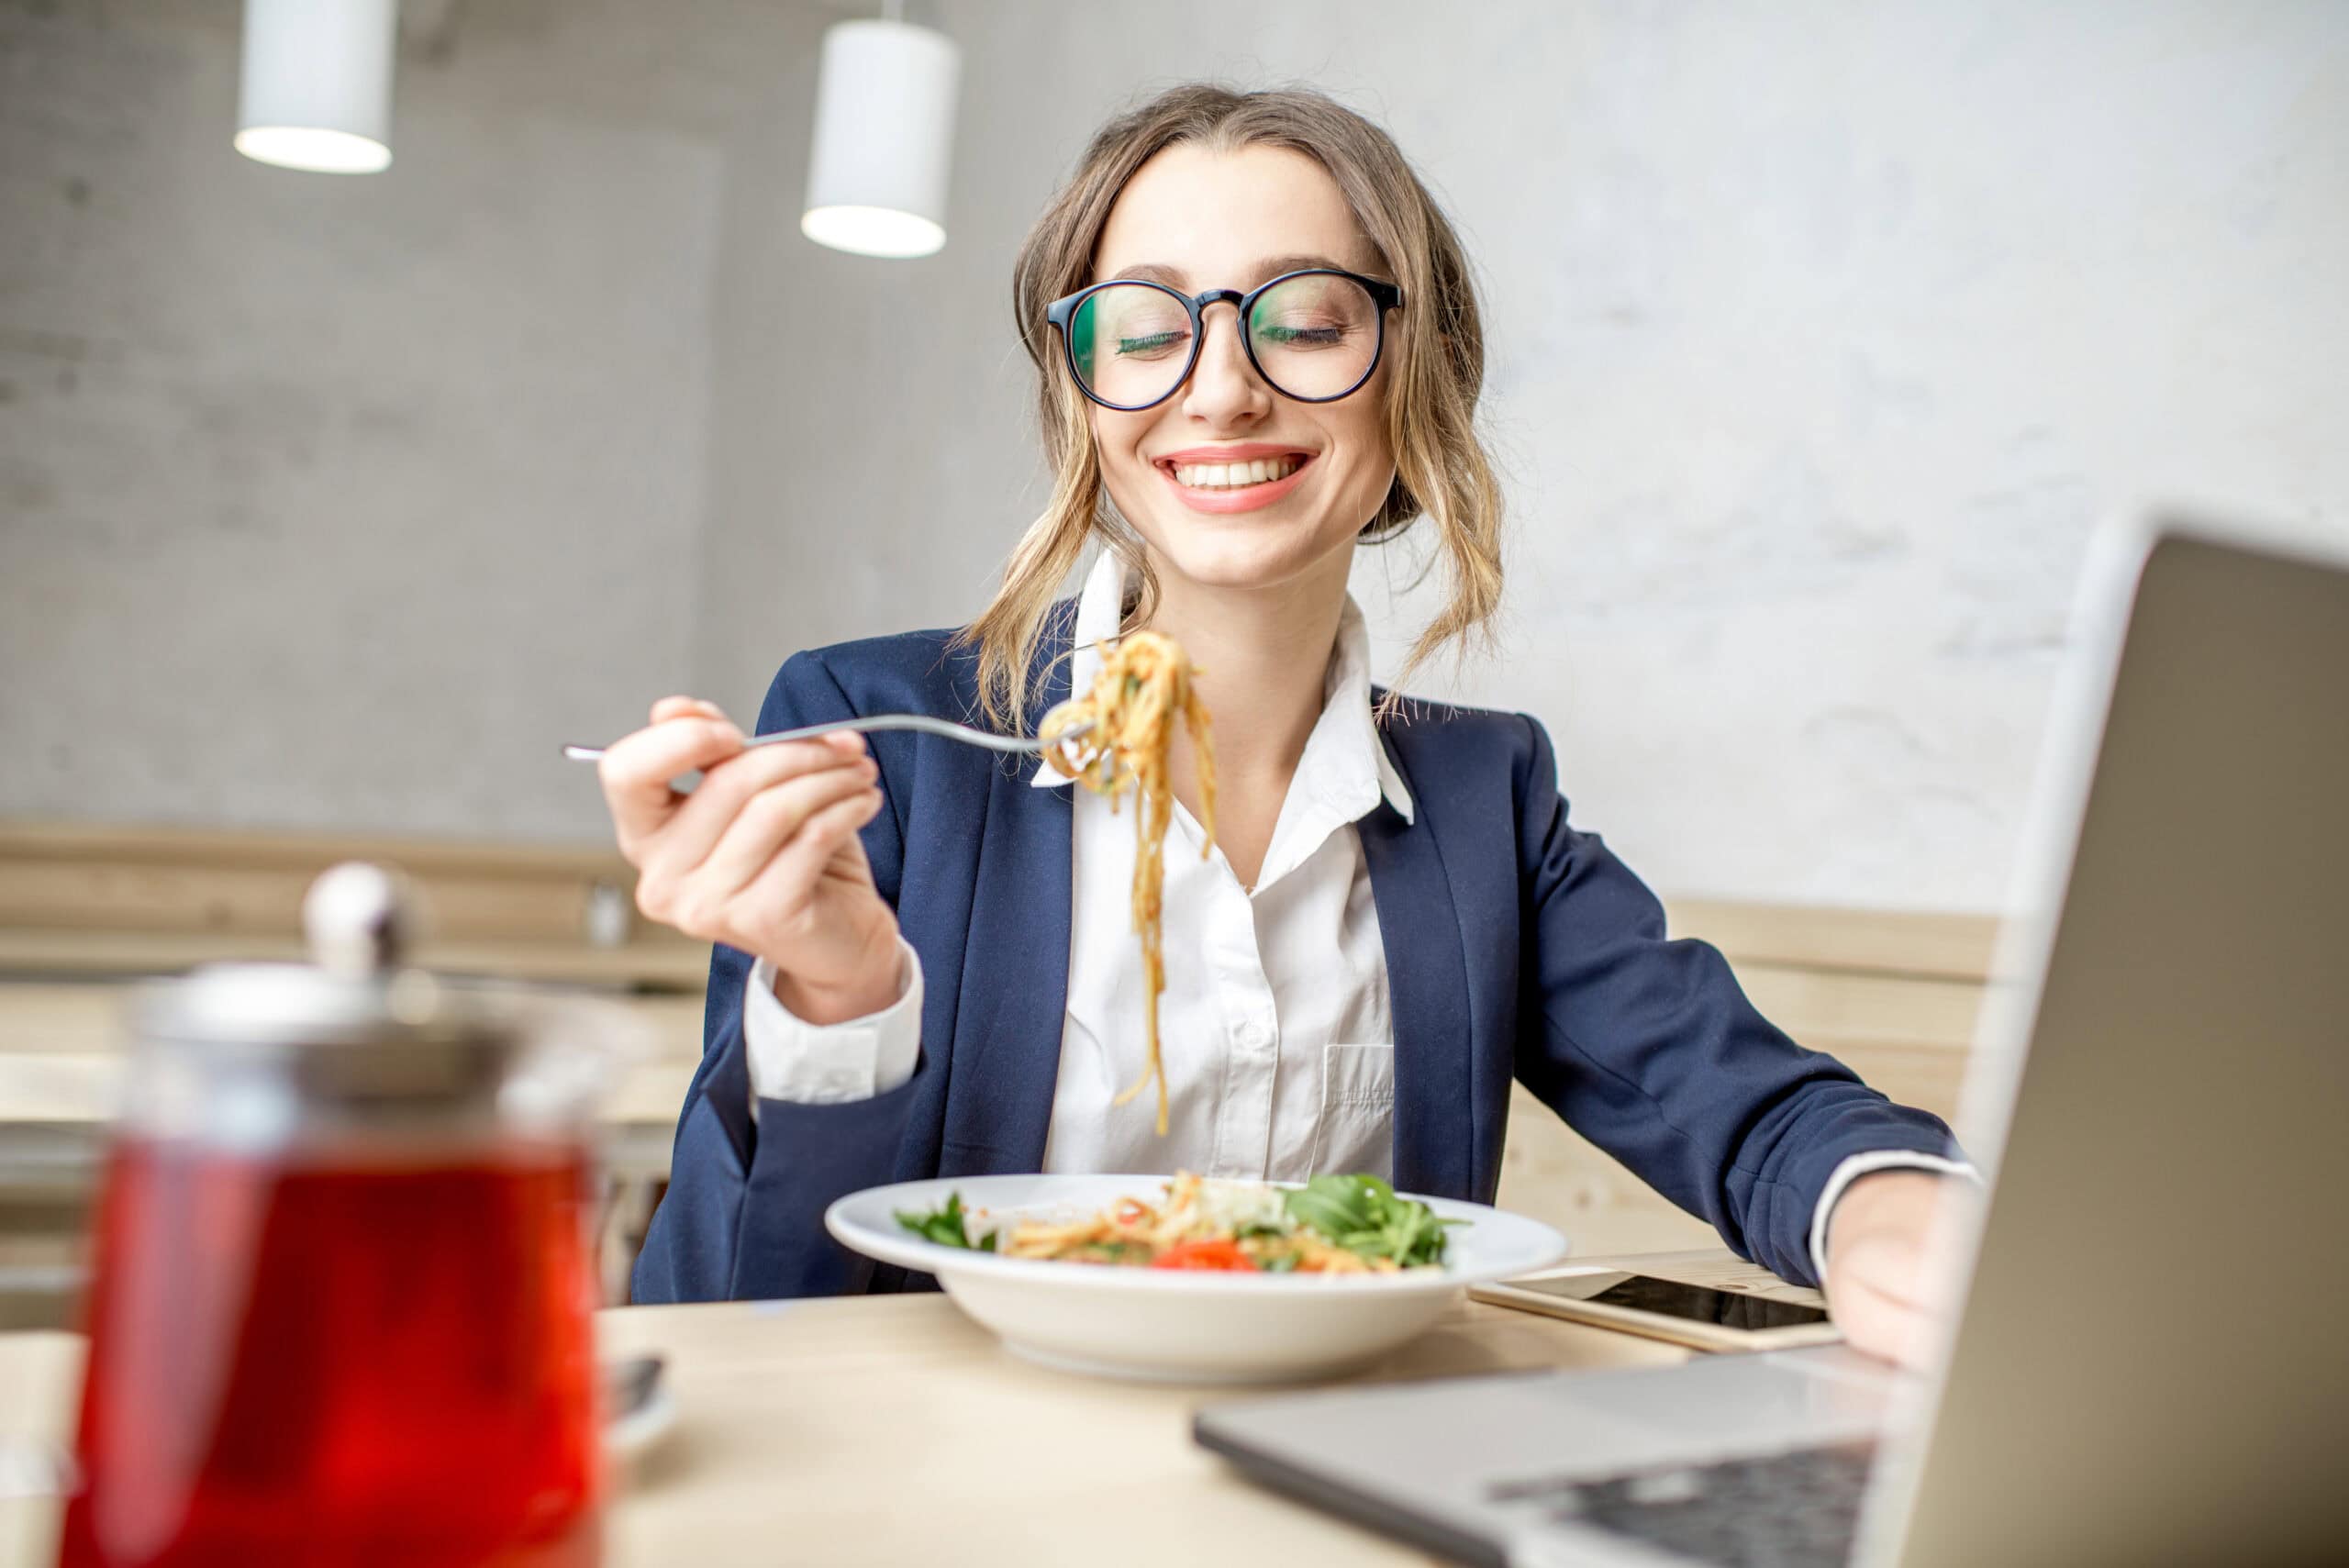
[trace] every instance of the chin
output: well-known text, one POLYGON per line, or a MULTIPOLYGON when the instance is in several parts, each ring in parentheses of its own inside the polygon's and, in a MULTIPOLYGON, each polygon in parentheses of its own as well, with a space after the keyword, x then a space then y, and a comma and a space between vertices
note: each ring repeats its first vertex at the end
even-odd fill
POLYGON ((1202 587, 1234 589, 1271 587, 1287 582, 1309 570, 1327 550, 1306 529, 1283 528, 1259 520, 1184 519, 1174 527, 1158 529, 1157 550, 1164 568, 1202 587))

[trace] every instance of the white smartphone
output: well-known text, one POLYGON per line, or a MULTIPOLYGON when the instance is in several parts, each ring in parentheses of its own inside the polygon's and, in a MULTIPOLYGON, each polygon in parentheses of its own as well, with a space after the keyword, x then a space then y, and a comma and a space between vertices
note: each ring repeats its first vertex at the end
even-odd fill
POLYGON ((1596 1271, 1472 1285, 1470 1295, 1480 1301, 1533 1311, 1713 1351, 1790 1349, 1839 1342, 1842 1337, 1824 1308, 1810 1304, 1667 1280, 1628 1272, 1596 1271))

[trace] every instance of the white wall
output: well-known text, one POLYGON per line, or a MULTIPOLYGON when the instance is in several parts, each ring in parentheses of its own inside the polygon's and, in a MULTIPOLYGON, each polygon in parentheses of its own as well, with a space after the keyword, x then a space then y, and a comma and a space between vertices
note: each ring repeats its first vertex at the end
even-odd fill
MULTIPOLYGON (((1007 298, 1018 239, 1099 118, 1151 88, 1189 76, 1317 81, 1386 122, 1448 205, 1484 272, 1494 354, 1487 412, 1515 515, 1507 654, 1428 688, 1529 709, 1551 725, 1575 809, 1664 888, 1920 906, 1989 906, 2006 874, 2085 530, 2148 495, 2204 496, 2349 536, 2349 8, 2325 4, 1697 6, 963 0, 915 6, 967 51, 949 249, 936 259, 885 264, 817 250, 795 232, 822 7, 777 0, 467 0, 449 50, 404 59, 392 172, 342 183, 261 169, 232 155, 235 6, 0 4, 0 812, 587 838, 602 826, 584 777, 547 761, 550 740, 617 731, 681 684, 748 710, 795 647, 968 616, 1043 493, 1007 298)), ((1374 556, 1357 584, 1390 657, 1416 622, 1374 556)))
MULTIPOLYGON (((1553 728, 1568 795, 1652 881, 1673 890, 1932 907, 1992 907, 2003 892, 2084 538, 2093 523, 2154 497, 2209 497, 2349 539, 2349 7, 2320 5, 1770 6, 950 4, 940 13, 970 55, 948 251, 890 268, 785 248, 763 284, 784 322, 759 356, 785 369, 765 394, 721 399, 720 422, 755 428, 718 466, 704 682, 744 707, 791 647, 969 615, 1042 492, 1028 431, 1029 376, 1006 319, 1010 260, 1025 227, 1098 120, 1148 88, 1192 75, 1318 82, 1385 121, 1448 206, 1485 274, 1492 356, 1487 422, 1508 471, 1515 523, 1506 655, 1423 687, 1532 711, 1553 728)), ((1389 602, 1390 565, 1374 555, 1356 580, 1391 667, 1427 602, 1389 602)))
POLYGON ((710 291, 720 164, 708 126, 596 88, 642 61, 596 58, 614 36, 550 5, 483 6, 453 57, 403 61, 390 172, 351 180, 265 169, 233 153, 237 7, 100 5, 0 10, 0 813, 574 839, 604 831, 593 784, 551 751, 563 735, 598 735, 641 715, 640 688, 686 684, 707 470, 710 291))

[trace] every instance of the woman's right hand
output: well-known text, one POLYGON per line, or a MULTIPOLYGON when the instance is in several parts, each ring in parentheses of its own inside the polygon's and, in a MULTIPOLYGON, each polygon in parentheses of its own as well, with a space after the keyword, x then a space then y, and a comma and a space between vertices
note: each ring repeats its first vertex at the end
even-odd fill
POLYGON ((597 769, 622 855, 639 871, 636 903, 645 916, 703 940, 726 944, 774 963, 779 997, 791 1012, 813 1024, 839 1022, 883 1010, 897 998, 900 980, 896 919, 876 890, 858 832, 882 807, 877 769, 861 736, 851 732, 745 750, 743 735, 714 704, 672 696, 653 705, 651 724, 611 745, 597 769), (674 790, 669 781, 698 768, 705 776, 689 794, 674 790))

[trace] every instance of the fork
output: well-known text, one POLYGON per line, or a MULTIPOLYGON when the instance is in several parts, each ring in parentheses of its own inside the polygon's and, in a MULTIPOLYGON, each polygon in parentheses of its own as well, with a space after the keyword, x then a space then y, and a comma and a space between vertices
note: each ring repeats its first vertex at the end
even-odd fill
MULTIPOLYGON (((1041 739, 999 735, 919 714, 883 714, 856 717, 837 722, 808 726, 751 737, 745 740, 745 749, 843 731, 912 730, 941 736, 999 752, 1036 755, 1051 745, 1084 735, 1094 727, 1091 720, 1073 727, 1048 742, 1041 739)), ((563 756, 576 762, 594 762, 604 756, 606 749, 581 745, 564 745, 563 756)))

